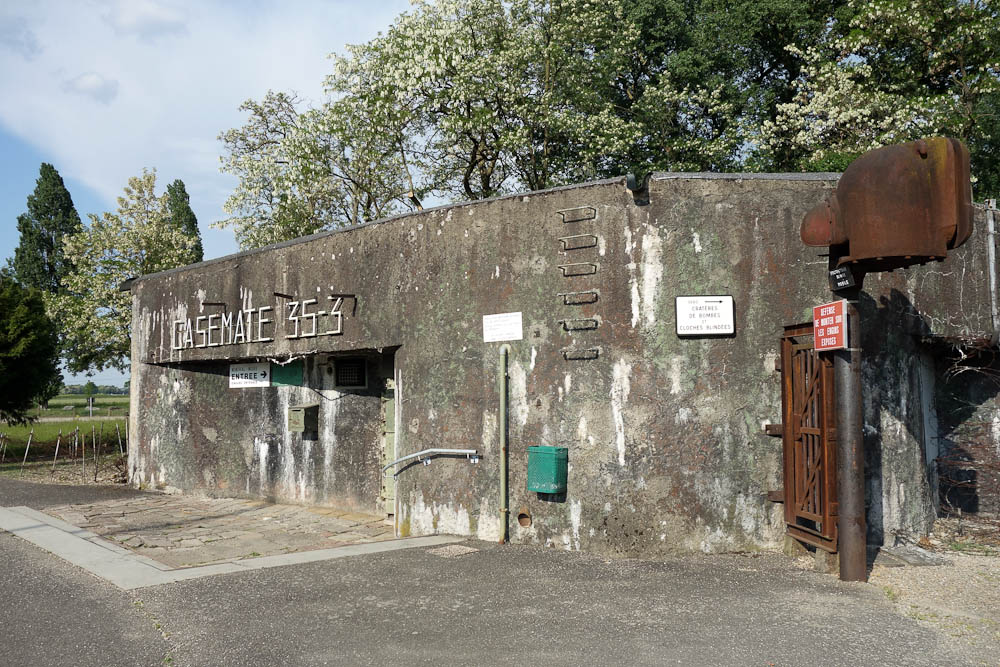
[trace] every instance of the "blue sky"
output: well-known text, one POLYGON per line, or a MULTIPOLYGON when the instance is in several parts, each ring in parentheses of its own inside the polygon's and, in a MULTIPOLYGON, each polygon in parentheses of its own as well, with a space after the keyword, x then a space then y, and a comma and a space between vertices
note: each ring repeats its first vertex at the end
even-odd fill
MULTIPOLYGON (((330 70, 328 55, 369 39, 387 28, 395 16, 409 7, 407 0, 250 2, 172 2, 168 0, 67 0, 0 4, 0 183, 0 263, 5 263, 18 243, 16 220, 35 184, 41 162, 51 162, 62 175, 81 216, 115 209, 116 199, 129 178, 147 168, 157 168, 159 188, 178 178, 184 181, 203 236, 206 260, 236 251, 232 231, 210 228, 209 224, 226 216, 221 207, 236 181, 219 173, 219 133, 244 122, 239 106, 245 99, 260 99, 269 89, 295 92, 309 103, 322 100, 322 79, 330 70)), ((124 377, 114 372, 95 375, 95 382, 119 384, 124 377)))

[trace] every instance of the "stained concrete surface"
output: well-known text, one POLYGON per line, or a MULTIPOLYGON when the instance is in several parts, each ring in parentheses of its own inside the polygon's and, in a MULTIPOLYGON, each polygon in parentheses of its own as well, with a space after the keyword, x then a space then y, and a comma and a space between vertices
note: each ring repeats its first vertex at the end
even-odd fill
POLYGON ((186 567, 239 559, 322 549, 394 539, 393 528, 383 517, 329 508, 288 505, 238 499, 200 498, 184 495, 146 495, 138 497, 69 504, 46 507, 46 513, 171 567, 186 567))

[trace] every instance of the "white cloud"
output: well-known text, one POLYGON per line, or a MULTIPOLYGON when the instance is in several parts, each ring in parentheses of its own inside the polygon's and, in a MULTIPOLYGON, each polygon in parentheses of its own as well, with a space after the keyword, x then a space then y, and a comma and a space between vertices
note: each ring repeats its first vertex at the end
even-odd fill
POLYGON ((105 21, 120 34, 133 34, 150 39, 172 34, 186 32, 184 15, 179 9, 147 0, 117 0, 103 15, 105 21))
POLYGON ((0 16, 0 46, 5 47, 29 61, 38 56, 41 51, 37 38, 24 19, 20 17, 14 17, 0 16))
POLYGON ((63 89, 70 92, 90 97, 99 102, 106 105, 111 103, 117 95, 119 86, 118 81, 113 79, 108 79, 95 72, 87 72, 64 82, 63 89))
POLYGON ((234 250, 232 234, 208 231, 208 224, 223 217, 222 204, 235 182, 218 172, 220 148, 217 134, 246 121, 237 108, 246 98, 261 98, 268 89, 293 91, 314 102, 322 98, 322 80, 329 71, 328 53, 342 51, 346 43, 363 42, 387 27, 395 16, 409 7, 406 0, 379 3, 314 0, 293 5, 256 3, 113 4, 92 0, 85 2, 22 4, 9 22, 34 34, 31 60, 0 47, 0 98, 18 103, 0 105, 0 126, 50 155, 63 176, 83 182, 103 196, 111 209, 128 179, 146 167, 157 167, 161 186, 177 178, 184 180, 205 237, 207 257, 234 250))

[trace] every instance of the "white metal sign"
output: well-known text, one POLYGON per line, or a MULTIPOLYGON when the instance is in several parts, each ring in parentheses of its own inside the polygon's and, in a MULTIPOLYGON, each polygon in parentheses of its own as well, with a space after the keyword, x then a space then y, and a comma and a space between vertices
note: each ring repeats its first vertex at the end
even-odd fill
POLYGON ((487 315, 483 315, 483 334, 484 342, 495 342, 519 340, 523 340, 522 312, 517 312, 487 315))
POLYGON ((675 307, 676 333, 681 336, 704 335, 725 335, 735 333, 734 305, 732 296, 676 296, 675 307))
POLYGON ((269 387, 271 383, 270 370, 270 366, 269 362, 263 362, 259 363, 230 364, 229 377, 229 388, 269 387))

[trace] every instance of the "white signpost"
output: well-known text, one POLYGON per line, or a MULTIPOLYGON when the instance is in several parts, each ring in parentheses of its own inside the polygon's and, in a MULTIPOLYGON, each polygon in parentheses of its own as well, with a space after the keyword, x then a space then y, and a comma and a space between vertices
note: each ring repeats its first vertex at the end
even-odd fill
POLYGON ((680 336, 715 335, 727 335, 735 333, 734 305, 732 296, 723 295, 719 296, 676 296, 675 307, 676 334, 680 336))
POLYGON ((487 315, 483 315, 483 334, 484 342, 497 342, 519 340, 523 340, 522 312, 517 312, 487 315))
POLYGON ((262 362, 259 363, 230 364, 229 377, 229 388, 237 388, 269 387, 271 385, 270 368, 270 362, 262 362))

